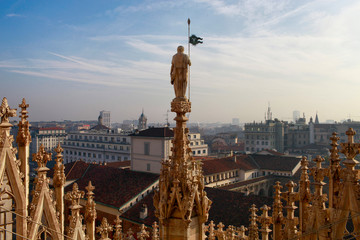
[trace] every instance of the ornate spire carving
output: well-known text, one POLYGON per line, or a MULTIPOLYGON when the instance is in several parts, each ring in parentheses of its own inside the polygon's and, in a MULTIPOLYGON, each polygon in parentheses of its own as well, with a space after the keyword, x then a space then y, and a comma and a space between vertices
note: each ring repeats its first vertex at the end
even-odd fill
POLYGON ((21 109, 20 114, 20 121, 18 125, 18 132, 16 142, 17 142, 19 146, 24 146, 29 145, 31 141, 31 137, 29 129, 30 125, 27 119, 28 117, 28 113, 27 109, 29 106, 29 104, 27 104, 25 98, 23 98, 22 103, 18 105, 21 109))
MULTIPOLYGON (((181 219, 188 229, 193 218, 198 217, 198 225, 195 227, 200 229, 197 231, 202 237, 204 233, 202 226, 207 220, 211 202, 208 198, 204 190, 204 183, 201 164, 197 163, 193 158, 191 154, 192 152, 189 146, 188 133, 190 132, 186 126, 188 119, 185 114, 191 111, 191 102, 185 96, 177 97, 171 102, 171 111, 176 113, 176 128, 174 128, 174 134, 171 161, 163 161, 159 182, 159 189, 154 196, 154 205, 156 209, 155 214, 159 218, 162 237, 166 239, 174 233, 169 230, 168 224, 171 219, 181 219)), ((188 231, 184 230, 181 234, 186 235, 188 231)))
POLYGON ((283 231, 283 238, 286 239, 290 239, 295 238, 298 234, 297 223, 298 225, 298 218, 294 216, 295 209, 298 209, 295 205, 295 201, 297 201, 299 197, 298 193, 294 192, 294 187, 298 186, 293 181, 289 181, 286 185, 288 187, 288 191, 281 194, 283 199, 287 202, 287 204, 284 208, 286 209, 287 213, 285 220, 284 218, 285 225, 283 231))
POLYGON ((122 221, 118 215, 114 221, 114 228, 115 232, 113 237, 114 239, 115 240, 123 240, 122 223, 122 221))
POLYGON ((69 223, 68 235, 72 237, 73 237, 76 232, 76 230, 80 230, 80 225, 82 230, 82 220, 83 218, 80 213, 80 209, 83 207, 80 204, 80 199, 84 197, 84 191, 80 191, 76 182, 75 184, 74 182, 72 191, 66 193, 65 198, 66 200, 70 200, 71 202, 69 209, 71 209, 71 214, 69 217, 70 225, 69 223))
POLYGON ((146 228, 144 224, 142 224, 140 230, 137 234, 137 239, 141 240, 145 240, 150 237, 150 235, 148 231, 146 231, 146 228))
POLYGON ((258 210, 255 204, 253 204, 250 209, 249 211, 251 212, 250 214, 250 218, 249 235, 249 239, 252 240, 257 240, 259 239, 258 232, 258 227, 257 223, 258 217, 256 213, 258 210))
POLYGON ((5 96, 2 101, 2 103, 0 107, 0 110, 1 124, 8 123, 9 123, 9 117, 15 117, 16 115, 16 110, 18 109, 11 109, 8 104, 7 98, 5 96))
POLYGON ((92 184, 90 180, 87 187, 84 188, 87 190, 87 194, 86 192, 87 199, 86 206, 85 217, 86 221, 93 221, 95 220, 97 215, 96 210, 96 204, 94 200, 94 194, 93 190, 95 190, 95 188, 92 184))
POLYGON ((49 170, 46 166, 47 162, 52 159, 51 158, 52 154, 46 152, 44 146, 41 144, 38 152, 33 154, 33 161, 37 162, 38 166, 37 170, 39 173, 42 172, 46 171, 45 172, 49 170))
POLYGON ((159 231, 159 226, 156 221, 152 224, 153 231, 152 229, 152 240, 160 240, 159 231))
POLYGON ((262 215, 258 218, 261 225, 261 227, 260 231, 262 235, 262 240, 268 240, 269 238, 269 233, 271 232, 270 228, 269 228, 272 222, 272 218, 268 215, 268 212, 271 208, 266 205, 265 205, 259 209, 262 211, 262 215))
POLYGON ((53 179, 54 187, 63 187, 66 179, 64 170, 65 168, 63 164, 63 156, 62 154, 63 150, 60 145, 60 142, 57 147, 57 148, 54 149, 57 154, 56 157, 56 163, 54 167, 54 175, 53 179))
POLYGON ((100 233, 101 237, 100 240, 112 240, 107 236, 113 231, 113 227, 112 225, 108 223, 107 218, 104 217, 102 220, 101 224, 100 226, 96 228, 97 233, 100 233))

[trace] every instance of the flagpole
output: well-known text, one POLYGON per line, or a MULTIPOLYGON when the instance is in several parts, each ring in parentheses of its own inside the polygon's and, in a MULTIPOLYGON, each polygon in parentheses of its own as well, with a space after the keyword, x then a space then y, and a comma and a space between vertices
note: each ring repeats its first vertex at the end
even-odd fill
MULTIPOLYGON (((188 21, 188 54, 190 60, 190 19, 189 17, 187 23, 188 21)), ((190 102, 190 67, 189 65, 188 74, 188 78, 189 82, 188 87, 188 97, 190 102)))

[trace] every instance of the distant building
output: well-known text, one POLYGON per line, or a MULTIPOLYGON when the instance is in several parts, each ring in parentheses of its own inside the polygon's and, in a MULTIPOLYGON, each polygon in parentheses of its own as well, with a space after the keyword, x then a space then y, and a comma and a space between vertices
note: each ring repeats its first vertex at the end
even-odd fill
POLYGON ((161 128, 150 128, 130 135, 131 137, 131 170, 137 171, 157 173, 158 174, 160 173, 161 165, 161 160, 169 160, 171 153, 172 140, 174 135, 173 131, 167 127, 161 128))
POLYGON ((207 156, 208 154, 208 145, 203 142, 205 141, 201 139, 201 137, 200 133, 189 133, 188 136, 190 143, 190 147, 194 156, 207 156))
POLYGON ((67 134, 64 128, 58 127, 44 127, 42 128, 32 128, 31 131, 31 137, 32 141, 30 144, 30 157, 34 153, 38 152, 40 145, 44 145, 46 151, 51 151, 59 144, 57 143, 63 144, 63 143, 66 138, 67 134))
POLYGON ((232 125, 236 125, 239 126, 240 124, 240 119, 238 118, 233 118, 232 121, 232 125))
POLYGON ((142 113, 139 118, 138 123, 138 131, 141 131, 146 129, 147 127, 147 119, 145 115, 144 116, 144 111, 142 111, 142 113))
MULTIPOLYGON (((168 160, 171 155, 172 140, 174 135, 173 130, 167 127, 157 128, 151 127, 147 129, 130 135, 131 137, 131 169, 135 171, 139 171, 156 173, 160 173, 161 165, 161 160, 168 160)), ((192 151, 193 156, 208 156, 208 145, 203 142, 205 141, 201 139, 200 133, 190 133, 188 136, 190 143, 190 147, 192 151)))
POLYGON ((104 110, 100 112, 100 116, 102 119, 102 121, 103 125, 108 126, 106 127, 111 128, 111 122, 110 111, 106 111, 104 110))
POLYGON ((245 136, 245 151, 252 152, 258 152, 265 149, 275 149, 280 152, 284 152, 284 128, 286 123, 277 119, 273 120, 267 120, 263 123, 246 123, 244 132, 245 136))
POLYGON ((296 122, 300 117, 300 111, 296 110, 294 111, 293 112, 293 122, 296 122))
POLYGON ((99 119, 99 124, 89 130, 78 131, 70 132, 67 139, 64 143, 63 147, 64 151, 64 157, 65 163, 74 162, 72 161, 82 160, 86 162, 110 162, 130 160, 130 152, 131 146, 130 137, 121 132, 116 132, 115 130, 111 130, 104 125, 102 125, 99 119))

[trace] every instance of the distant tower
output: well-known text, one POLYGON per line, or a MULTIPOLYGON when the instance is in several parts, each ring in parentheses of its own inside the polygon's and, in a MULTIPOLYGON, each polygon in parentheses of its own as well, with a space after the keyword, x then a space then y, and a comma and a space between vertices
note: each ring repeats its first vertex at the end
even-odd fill
POLYGON ((300 117, 300 112, 301 111, 295 110, 293 112, 293 120, 295 124, 300 117))
POLYGON ((315 122, 315 124, 319 124, 318 113, 316 113, 315 122))
POLYGON ((139 118, 138 123, 138 129, 139 131, 144 130, 147 128, 147 119, 145 115, 144 114, 144 110, 142 110, 142 113, 139 118))
POLYGON ((100 116, 102 119, 102 124, 109 128, 111 128, 111 124, 110 111, 106 111, 102 110, 104 111, 100 111, 100 116))
POLYGON ((265 120, 267 121, 268 120, 272 120, 272 114, 270 106, 270 103, 268 103, 268 109, 266 114, 265 115, 265 120))
POLYGON ((240 119, 238 118, 232 118, 232 125, 240 125, 240 119))

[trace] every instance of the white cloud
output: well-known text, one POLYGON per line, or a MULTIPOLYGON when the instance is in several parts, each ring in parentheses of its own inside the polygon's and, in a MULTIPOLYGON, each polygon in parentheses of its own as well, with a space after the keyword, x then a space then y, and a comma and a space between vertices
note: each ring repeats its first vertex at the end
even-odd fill
POLYGON ((9 13, 11 14, 6 14, 6 17, 10 18, 17 17, 24 17, 22 15, 13 13, 9 13))

